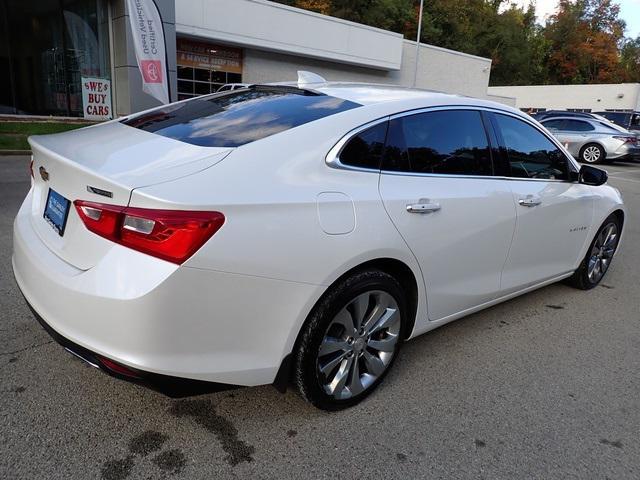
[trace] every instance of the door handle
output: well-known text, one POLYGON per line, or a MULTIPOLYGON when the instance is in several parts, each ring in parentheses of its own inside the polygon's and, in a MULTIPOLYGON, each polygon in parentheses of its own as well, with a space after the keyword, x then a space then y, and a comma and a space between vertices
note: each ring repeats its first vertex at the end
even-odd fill
POLYGON ((517 202, 522 206, 529 207, 533 207, 542 204, 542 200, 538 197, 528 196, 526 198, 522 198, 517 202))
POLYGON ((420 203, 406 205, 407 211, 411 213, 416 213, 425 214, 435 212, 441 209, 441 205, 436 202, 422 201, 418 202, 420 203))

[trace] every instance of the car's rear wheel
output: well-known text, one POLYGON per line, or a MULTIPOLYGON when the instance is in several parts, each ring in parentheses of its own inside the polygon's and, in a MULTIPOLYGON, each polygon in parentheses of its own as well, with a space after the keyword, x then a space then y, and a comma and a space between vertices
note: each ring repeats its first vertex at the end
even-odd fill
POLYGON ((316 407, 327 410, 337 410, 351 406, 361 401, 378 386, 391 367, 398 354, 403 339, 406 311, 406 298, 398 281, 387 273, 375 270, 367 270, 355 274, 334 285, 320 301, 311 314, 302 331, 295 357, 295 382, 302 396, 316 407))
POLYGON ((621 223, 618 217, 614 213, 605 220, 591 244, 580 266, 569 280, 572 285, 580 289, 587 290, 597 286, 607 272, 618 245, 621 231, 621 223))
POLYGON ((606 153, 602 147, 597 144, 592 143, 586 145, 581 149, 580 153, 580 157, 581 161, 586 163, 593 164, 603 163, 606 157, 606 153))

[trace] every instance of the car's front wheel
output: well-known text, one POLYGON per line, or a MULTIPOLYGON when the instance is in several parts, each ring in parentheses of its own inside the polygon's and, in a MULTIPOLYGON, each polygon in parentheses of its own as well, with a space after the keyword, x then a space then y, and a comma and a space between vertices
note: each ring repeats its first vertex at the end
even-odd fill
POLYGON ((587 290, 597 286, 604 276, 610 265, 614 254, 617 248, 621 232, 621 221, 615 214, 611 214, 605 221, 601 227, 590 245, 586 255, 579 267, 569 279, 570 284, 580 289, 587 290))
POLYGON ((377 387, 389 370, 398 354, 403 339, 406 313, 406 297, 398 281, 387 273, 376 270, 365 270, 340 281, 330 289, 315 307, 302 331, 295 357, 295 382, 302 396, 316 407, 327 410, 337 410, 357 404, 377 387))

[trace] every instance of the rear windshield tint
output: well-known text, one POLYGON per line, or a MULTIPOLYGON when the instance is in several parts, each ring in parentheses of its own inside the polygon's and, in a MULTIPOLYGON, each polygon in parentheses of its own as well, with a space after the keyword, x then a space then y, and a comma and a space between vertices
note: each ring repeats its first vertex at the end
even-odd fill
POLYGON ((195 145, 210 147, 237 147, 298 126, 334 114, 360 106, 356 103, 334 97, 290 87, 253 87, 249 89, 235 90, 227 93, 199 98, 180 104, 175 104, 122 122, 130 126, 195 145))

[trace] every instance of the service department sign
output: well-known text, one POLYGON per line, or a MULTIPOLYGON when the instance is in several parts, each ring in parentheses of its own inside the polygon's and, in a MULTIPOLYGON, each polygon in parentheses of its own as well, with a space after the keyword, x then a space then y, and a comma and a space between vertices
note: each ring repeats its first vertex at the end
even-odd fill
POLYGON ((111 82, 107 79, 92 77, 81 77, 82 91, 83 115, 85 119, 94 120, 108 120, 112 118, 111 91, 111 82))

